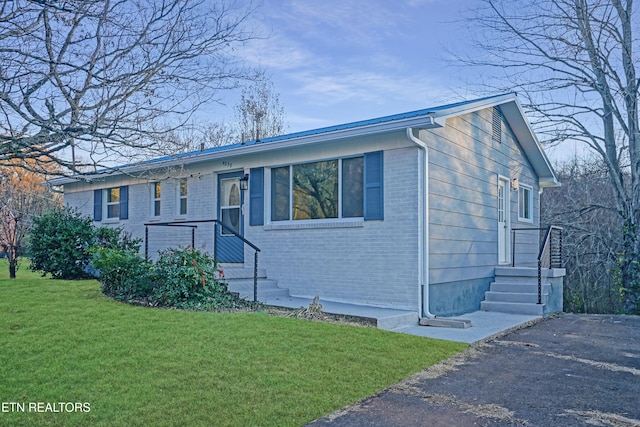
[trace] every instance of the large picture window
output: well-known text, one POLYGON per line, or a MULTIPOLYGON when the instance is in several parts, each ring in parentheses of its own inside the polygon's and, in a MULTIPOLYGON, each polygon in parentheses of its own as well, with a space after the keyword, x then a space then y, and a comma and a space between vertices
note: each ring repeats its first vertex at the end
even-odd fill
POLYGON ((292 165, 293 177, 293 220, 317 219, 338 218, 338 160, 292 165))
POLYGON ((364 162, 363 157, 321 161, 274 168, 271 169, 271 221, 327 219, 363 217, 363 168, 364 162))

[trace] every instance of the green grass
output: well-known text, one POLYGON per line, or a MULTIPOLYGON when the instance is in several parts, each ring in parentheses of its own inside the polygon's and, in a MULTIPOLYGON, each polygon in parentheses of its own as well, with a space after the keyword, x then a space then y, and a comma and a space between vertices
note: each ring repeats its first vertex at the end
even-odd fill
POLYGON ((369 328, 276 317, 255 313, 209 313, 154 309, 123 305, 102 295, 96 281, 61 281, 42 278, 22 267, 16 280, 9 280, 6 260, 0 260, 0 403, 17 402, 26 404, 26 412, 0 412, 0 425, 170 426, 174 425, 287 426, 302 425, 376 392, 465 348, 464 344, 428 339, 369 328), (90 404, 90 412, 28 412, 28 402, 86 402, 90 404))

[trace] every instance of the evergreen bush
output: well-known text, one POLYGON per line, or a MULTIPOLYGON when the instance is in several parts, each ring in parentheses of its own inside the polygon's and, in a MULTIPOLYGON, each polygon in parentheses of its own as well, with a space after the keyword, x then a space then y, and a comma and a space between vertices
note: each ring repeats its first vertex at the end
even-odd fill
POLYGON ((55 279, 83 279, 89 276, 86 270, 90 257, 89 250, 94 240, 94 227, 90 218, 82 216, 77 210, 68 208, 58 208, 45 213, 34 219, 31 231, 31 238, 29 251, 30 269, 44 274, 49 273, 55 279))
POLYGON ((240 307, 248 305, 248 302, 228 291, 226 284, 216 279, 217 263, 209 254, 193 248, 180 248, 161 251, 159 258, 154 267, 154 275, 157 285, 151 298, 160 306, 172 307, 186 309, 227 309, 240 307))
POLYGON ((94 252, 98 248, 106 248, 135 253, 139 251, 142 240, 133 238, 121 228, 102 227, 98 228, 94 227, 91 217, 81 215, 79 211, 66 207, 55 209, 35 218, 31 231, 29 250, 30 268, 34 271, 38 271, 44 274, 49 273, 55 279, 63 279, 67 280, 93 278, 97 276, 97 272, 90 263, 94 252))
POLYGON ((114 248, 95 248, 91 264, 99 273, 99 279, 102 292, 106 295, 118 300, 128 302, 147 298, 153 291, 154 287, 152 263, 146 260, 136 251, 130 249, 114 248))

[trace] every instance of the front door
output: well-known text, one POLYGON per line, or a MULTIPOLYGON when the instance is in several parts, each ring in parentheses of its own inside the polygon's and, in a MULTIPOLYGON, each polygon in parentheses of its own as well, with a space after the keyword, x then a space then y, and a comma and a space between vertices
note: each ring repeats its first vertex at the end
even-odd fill
POLYGON ((510 213, 510 204, 509 181, 508 179, 500 177, 498 180, 498 260, 499 264, 510 264, 510 233, 509 229, 510 213))
POLYGON ((216 226, 216 259, 222 263, 244 263, 244 254, 243 241, 237 236, 243 236, 243 218, 242 213, 243 193, 240 187, 240 179, 243 175, 242 171, 237 173, 222 174, 218 176, 218 219, 223 226, 216 226))

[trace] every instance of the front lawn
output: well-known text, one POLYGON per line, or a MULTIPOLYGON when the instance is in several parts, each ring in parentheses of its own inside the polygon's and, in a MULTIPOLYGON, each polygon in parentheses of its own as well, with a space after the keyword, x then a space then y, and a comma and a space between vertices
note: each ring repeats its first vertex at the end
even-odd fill
POLYGON ((18 280, 9 280, 6 259, 0 261, 0 425, 172 426, 229 425, 299 426, 376 392, 465 348, 464 344, 422 338, 368 328, 277 317, 256 313, 208 313, 134 307, 116 302, 102 295, 96 281, 64 281, 41 278, 24 267, 18 271, 18 280))

